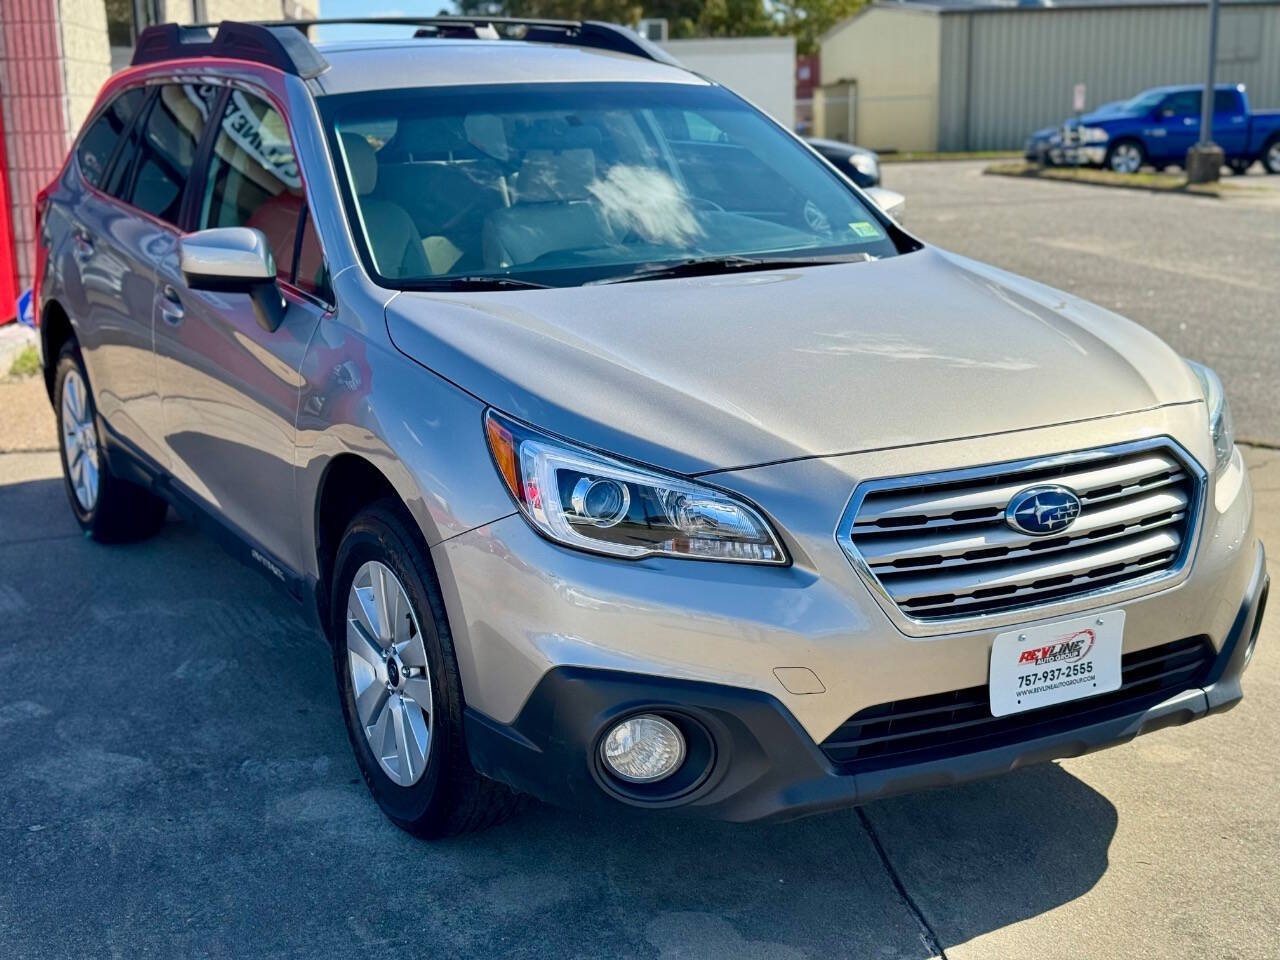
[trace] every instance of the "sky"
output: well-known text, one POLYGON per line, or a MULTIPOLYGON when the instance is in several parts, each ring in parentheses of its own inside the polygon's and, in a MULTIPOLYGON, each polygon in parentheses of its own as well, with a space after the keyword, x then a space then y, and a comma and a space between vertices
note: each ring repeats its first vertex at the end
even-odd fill
MULTIPOLYGON (((452 0, 391 0, 387 3, 376 0, 320 0, 318 14, 319 18, 389 16, 435 16, 445 9, 451 12, 455 9, 452 0)), ((316 39, 323 42, 333 42, 381 35, 386 36, 391 28, 383 29, 354 25, 317 28, 316 39)), ((402 34, 409 32, 409 28, 401 28, 392 32, 402 34)))

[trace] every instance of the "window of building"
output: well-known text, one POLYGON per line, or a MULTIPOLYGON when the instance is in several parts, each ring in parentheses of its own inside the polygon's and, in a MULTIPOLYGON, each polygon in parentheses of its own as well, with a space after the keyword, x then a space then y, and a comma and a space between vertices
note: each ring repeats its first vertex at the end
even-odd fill
POLYGON ((90 126, 82 138, 77 151, 77 157, 83 175, 90 184, 96 187, 102 184, 112 157, 121 138, 145 101, 146 93, 143 88, 133 88, 117 96, 90 126))

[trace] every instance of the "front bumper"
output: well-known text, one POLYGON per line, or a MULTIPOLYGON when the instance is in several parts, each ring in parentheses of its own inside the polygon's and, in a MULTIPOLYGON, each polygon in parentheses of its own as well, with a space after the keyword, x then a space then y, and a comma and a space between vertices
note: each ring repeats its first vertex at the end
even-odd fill
MULTIPOLYGON (((950 632, 931 633, 897 624, 876 600, 836 541, 840 513, 858 483, 880 477, 925 474, 1168 435, 1201 465, 1214 462, 1201 404, 1180 404, 1135 414, 1004 435, 785 463, 715 475, 713 481, 767 508, 795 562, 784 568, 654 558, 632 562, 597 557, 549 544, 516 514, 448 539, 433 548, 469 711, 476 762, 482 770, 547 799, 613 801, 598 783, 589 744, 601 718, 650 696, 672 708, 704 709, 696 696, 714 695, 704 727, 741 714, 731 705, 750 700, 747 746, 733 746, 735 755, 769 758, 753 790, 718 808, 735 790, 708 784, 680 803, 717 815, 746 818, 812 810, 1001 771, 1050 756, 1066 756, 1134 735, 1172 716, 1185 720, 1238 696, 1238 678, 1227 671, 1171 705, 1147 703, 1130 715, 1082 728, 1027 731, 1027 740, 936 764, 841 775, 818 747, 854 716, 879 704, 939 695, 986 685, 992 641, 1010 624, 957 623, 950 632), (541 785, 519 757, 537 756, 557 773, 541 785), (581 696, 581 710, 557 698, 581 696)), ((1247 473, 1239 456, 1208 483, 1198 545, 1186 578, 1172 586, 1102 600, 1096 597, 1031 610, 1025 623, 1050 622, 1104 607, 1125 609, 1125 656, 1189 637, 1205 638, 1215 663, 1232 639, 1243 598, 1256 596, 1257 547, 1247 473)))
POLYGON ((1269 585, 1262 546, 1257 545, 1253 576, 1225 642, 1215 657, 1204 682, 1135 711, 1080 726, 1065 718, 1052 733, 940 760, 849 774, 834 765, 782 704, 769 694, 715 684, 588 668, 558 667, 546 673, 513 723, 503 725, 468 707, 465 733, 472 763, 481 773, 553 804, 603 809, 617 803, 725 820, 789 819, 888 797, 993 776, 1027 765, 1079 755, 1130 740, 1139 735, 1229 709, 1242 699, 1241 680, 1259 633, 1269 585), (611 778, 597 759, 598 744, 607 729, 623 717, 642 712, 664 714, 672 719, 691 721, 713 742, 703 771, 683 793, 656 799, 631 793, 629 786, 611 778))

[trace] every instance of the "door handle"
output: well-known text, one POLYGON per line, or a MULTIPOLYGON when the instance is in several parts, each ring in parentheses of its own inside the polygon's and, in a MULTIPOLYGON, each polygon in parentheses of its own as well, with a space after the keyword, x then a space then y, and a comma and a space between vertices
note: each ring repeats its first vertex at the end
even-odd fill
POLYGON ((182 322, 184 315, 184 310, 178 291, 171 285, 165 284, 161 292, 160 314, 165 323, 171 326, 177 326, 182 322))

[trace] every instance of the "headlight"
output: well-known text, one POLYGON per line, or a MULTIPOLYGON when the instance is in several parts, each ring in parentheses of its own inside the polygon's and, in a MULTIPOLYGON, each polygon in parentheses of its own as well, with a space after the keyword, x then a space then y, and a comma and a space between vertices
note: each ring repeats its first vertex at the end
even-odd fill
POLYGON ((877 157, 871 154, 861 153, 854 153, 849 156, 848 161, 853 168, 865 176, 878 181, 879 175, 879 165, 877 157))
POLYGON ((497 469, 525 518, 544 536, 567 546, 628 559, 654 555, 782 565, 789 561, 772 528, 754 507, 718 490, 622 461, 549 437, 491 410, 485 416, 486 437, 497 469))
POLYGON ((1215 467, 1220 470, 1231 460, 1234 447, 1234 433, 1230 410, 1222 383, 1216 373, 1211 368, 1189 360, 1186 361, 1199 381, 1205 400, 1208 413, 1208 418, 1215 456, 1215 467))
POLYGON ((1094 127, 1081 127, 1078 133, 1081 142, 1086 143, 1102 143, 1109 140, 1109 134, 1106 129, 1094 127))

